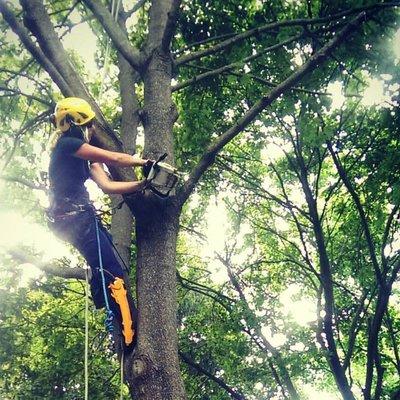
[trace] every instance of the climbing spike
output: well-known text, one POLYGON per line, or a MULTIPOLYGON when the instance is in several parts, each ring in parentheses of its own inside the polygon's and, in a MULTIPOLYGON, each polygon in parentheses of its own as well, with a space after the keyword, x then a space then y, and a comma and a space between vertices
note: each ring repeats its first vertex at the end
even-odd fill
POLYGON ((127 292, 125 288, 123 279, 117 277, 114 282, 109 285, 109 287, 111 290, 111 294, 120 308, 121 312, 122 319, 123 333, 125 339, 125 343, 128 347, 132 343, 135 333, 133 327, 130 309, 127 296, 127 292))

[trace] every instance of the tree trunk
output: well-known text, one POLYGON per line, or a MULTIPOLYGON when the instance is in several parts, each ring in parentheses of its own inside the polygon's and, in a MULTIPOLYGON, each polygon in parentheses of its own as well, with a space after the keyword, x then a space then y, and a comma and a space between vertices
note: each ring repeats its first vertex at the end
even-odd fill
POLYGON ((173 400, 186 399, 184 388, 179 369, 177 329, 176 272, 175 264, 176 244, 179 224, 178 219, 178 212, 172 207, 166 207, 160 204, 158 208, 153 208, 150 214, 146 212, 136 216, 136 227, 138 254, 137 263, 137 285, 139 316, 139 326, 137 351, 133 361, 132 375, 130 379, 131 392, 134 398, 140 400, 173 400))
MULTIPOLYGON (((173 199, 161 200, 151 193, 147 193, 127 202, 136 217, 137 269, 138 333, 138 343, 135 355, 128 376, 132 398, 139 400, 174 400, 187 399, 179 368, 177 326, 176 273, 176 244, 179 227, 180 208, 176 206, 173 199)), ((142 120, 145 131, 145 157, 155 158, 164 152, 168 153, 168 162, 173 163, 173 149, 172 128, 176 118, 171 97, 171 59, 169 53, 163 52, 159 47, 153 50, 143 76, 145 94, 142 120)))

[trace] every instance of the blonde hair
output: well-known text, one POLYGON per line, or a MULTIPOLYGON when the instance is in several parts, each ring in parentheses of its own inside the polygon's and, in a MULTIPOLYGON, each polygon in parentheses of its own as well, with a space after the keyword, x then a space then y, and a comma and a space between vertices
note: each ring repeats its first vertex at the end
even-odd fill
POLYGON ((65 133, 60 130, 56 130, 50 137, 49 142, 47 147, 47 151, 50 153, 53 151, 60 137, 65 133))
MULTIPOLYGON (((58 141, 67 131, 56 130, 50 137, 49 142, 47 147, 47 151, 50 153, 53 151, 58 141)), ((90 139, 89 135, 88 128, 83 129, 81 128, 82 129, 83 139, 88 143, 90 139)), ((94 126, 93 127, 95 130, 94 126)))

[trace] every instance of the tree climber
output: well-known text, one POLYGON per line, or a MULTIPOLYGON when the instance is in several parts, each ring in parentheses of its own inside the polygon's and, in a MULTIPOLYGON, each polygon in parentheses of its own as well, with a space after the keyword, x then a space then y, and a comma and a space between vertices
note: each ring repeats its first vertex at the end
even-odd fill
POLYGON ((107 307, 109 329, 113 314, 120 323, 127 348, 133 346, 135 333, 132 321, 136 321, 136 309, 126 292, 123 279, 123 270, 114 252, 111 237, 96 216, 94 208, 89 199, 89 195, 84 183, 90 176, 106 194, 122 194, 138 192, 145 188, 146 181, 117 182, 110 179, 103 167, 103 163, 112 166, 125 167, 146 166, 152 164, 152 160, 146 160, 134 155, 104 150, 94 145, 91 140, 95 130, 94 120, 95 114, 90 105, 84 99, 69 97, 58 102, 51 120, 57 129, 51 151, 49 170, 50 190, 50 206, 48 210, 49 224, 51 228, 58 236, 72 244, 85 258, 91 269, 90 289, 96 308, 107 307))

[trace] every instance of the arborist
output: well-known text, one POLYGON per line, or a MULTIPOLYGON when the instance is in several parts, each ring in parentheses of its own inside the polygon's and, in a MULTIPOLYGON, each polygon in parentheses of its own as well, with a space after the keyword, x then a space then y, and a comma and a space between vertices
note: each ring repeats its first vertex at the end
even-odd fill
POLYGON ((91 273, 90 287, 93 300, 96 308, 106 307, 111 320, 114 316, 119 323, 124 336, 126 348, 133 347, 135 333, 136 309, 132 301, 129 301, 123 278, 123 269, 114 252, 111 237, 96 215, 95 210, 89 199, 89 195, 84 182, 90 177, 107 194, 124 194, 142 191, 146 186, 146 180, 124 182, 112 181, 104 169, 104 164, 119 167, 150 167, 154 162, 135 155, 105 150, 93 145, 92 137, 95 132, 95 114, 88 102, 80 98, 70 97, 58 102, 51 120, 57 129, 51 152, 49 170, 50 192, 50 206, 48 210, 49 224, 51 228, 58 236, 72 244, 85 258, 90 267, 91 273))

